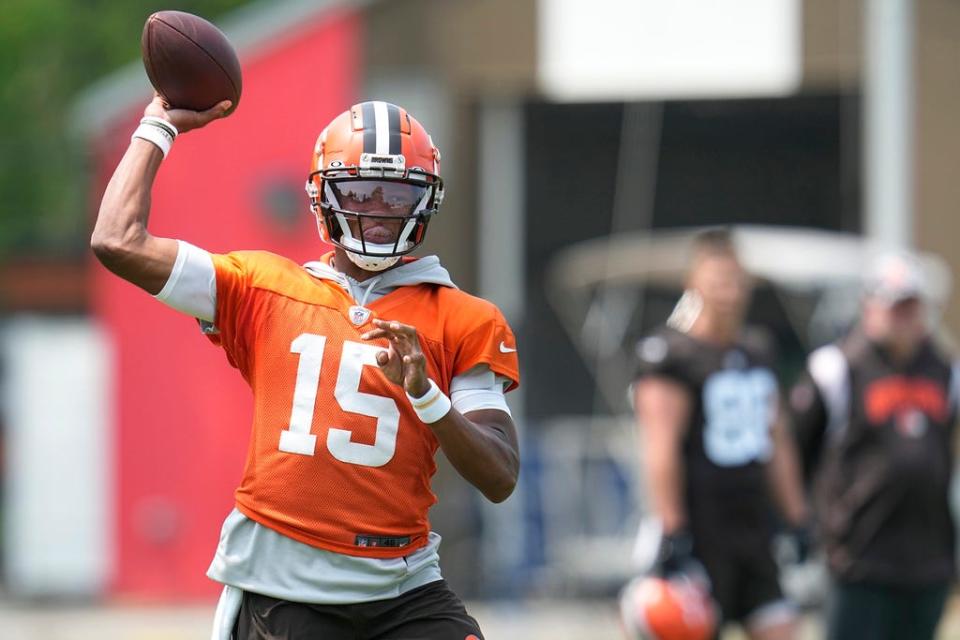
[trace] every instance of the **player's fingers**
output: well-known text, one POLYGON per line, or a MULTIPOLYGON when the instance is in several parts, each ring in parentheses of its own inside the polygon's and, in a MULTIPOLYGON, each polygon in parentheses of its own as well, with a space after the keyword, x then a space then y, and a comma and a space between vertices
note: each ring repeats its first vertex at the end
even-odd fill
POLYGON ((229 100, 224 100, 205 112, 204 113, 205 115, 209 115, 210 118, 215 118, 224 117, 231 107, 233 103, 229 100))
POLYGON ((420 351, 419 339, 417 330, 414 326, 405 324, 395 321, 383 321, 382 325, 386 331, 390 332, 392 336, 391 340, 399 349, 405 353, 414 353, 420 351))
POLYGON ((394 347, 391 343, 387 348, 383 349, 377 353, 377 362, 382 366, 388 366, 399 365, 402 360, 402 356, 394 347))
POLYGON ((153 98, 152 98, 151 102, 159 106, 164 109, 169 109, 170 107, 166 100, 158 91, 154 90, 153 98))
POLYGON ((409 365, 420 365, 425 364, 425 357, 422 353, 418 352, 409 354, 403 356, 403 360, 404 364, 409 365))
POLYGON ((398 335, 411 336, 416 336, 416 328, 411 325, 404 324, 397 321, 393 321, 374 319, 374 325, 381 329, 386 330, 398 335))
POLYGON ((143 115, 163 118, 167 117, 166 114, 168 108, 162 96, 155 92, 154 96, 150 102, 145 108, 143 115))
POLYGON ((418 340, 415 334, 412 336, 402 333, 392 334, 391 342, 403 355, 411 355, 420 354, 421 351, 418 340))
POLYGON ((196 112, 195 116, 198 126, 201 126, 224 116, 232 103, 228 100, 225 100, 204 111, 196 112))
POLYGON ((381 338, 385 338, 390 341, 390 346, 406 353, 411 350, 410 342, 404 336, 395 334, 388 331, 382 331, 379 329, 374 329, 360 335, 360 340, 377 340, 381 338))

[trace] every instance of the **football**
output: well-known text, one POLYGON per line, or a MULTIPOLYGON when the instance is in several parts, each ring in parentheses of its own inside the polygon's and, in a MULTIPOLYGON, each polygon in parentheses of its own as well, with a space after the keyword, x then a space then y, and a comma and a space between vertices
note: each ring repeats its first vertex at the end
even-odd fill
POLYGON ((151 14, 144 25, 141 42, 142 56, 146 72, 153 86, 171 107, 200 111, 208 109, 223 100, 232 100, 231 112, 237 107, 242 91, 241 67, 235 50, 222 32, 207 20, 189 13, 177 11, 162 11, 151 14))

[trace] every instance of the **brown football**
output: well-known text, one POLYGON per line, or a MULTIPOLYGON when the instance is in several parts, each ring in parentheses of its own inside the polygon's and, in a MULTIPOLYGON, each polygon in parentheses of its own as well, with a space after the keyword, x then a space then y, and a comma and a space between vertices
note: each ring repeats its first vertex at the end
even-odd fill
POLYGON ((144 26, 141 43, 144 66, 152 85, 171 107, 195 110, 205 110, 224 100, 232 100, 231 112, 237 107, 242 91, 241 69, 235 50, 222 32, 210 22, 193 14, 177 11, 161 11, 150 15, 144 26))

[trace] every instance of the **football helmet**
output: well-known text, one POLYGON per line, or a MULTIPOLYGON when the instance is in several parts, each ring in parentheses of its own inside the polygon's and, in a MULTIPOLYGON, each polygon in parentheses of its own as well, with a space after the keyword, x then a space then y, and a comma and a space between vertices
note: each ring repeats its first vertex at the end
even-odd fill
POLYGON ((619 604, 623 629, 629 640, 710 640, 716 631, 717 621, 716 607, 709 594, 709 581, 697 572, 672 575, 668 578, 655 575, 640 576, 630 581, 621 591, 619 604))
POLYGON ((364 270, 380 271, 390 267, 423 242, 429 221, 438 211, 443 198, 443 184, 439 174, 440 153, 422 125, 402 108, 383 101, 367 101, 355 105, 335 118, 319 135, 314 150, 306 190, 323 240, 345 250, 349 259, 364 270))

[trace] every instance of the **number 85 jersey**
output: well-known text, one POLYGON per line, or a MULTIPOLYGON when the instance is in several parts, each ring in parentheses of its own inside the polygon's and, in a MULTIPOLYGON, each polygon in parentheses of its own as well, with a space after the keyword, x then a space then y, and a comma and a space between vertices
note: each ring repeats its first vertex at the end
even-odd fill
POLYGON ((686 504, 693 526, 721 527, 728 523, 732 528, 766 527, 770 506, 764 467, 772 455, 771 431, 778 416, 779 385, 772 368, 772 350, 765 334, 757 329, 745 331, 740 339, 728 346, 718 346, 667 327, 638 342, 637 349, 639 365, 637 377, 660 376, 671 380, 689 391, 690 405, 682 450, 685 478, 686 504))
POLYGON ((240 252, 212 256, 216 275, 216 317, 209 337, 224 349, 231 364, 241 372, 255 395, 252 435, 242 481, 235 495, 237 509, 249 518, 295 540, 333 552, 370 557, 399 557, 427 544, 429 507, 436 501, 429 484, 436 469, 434 457, 439 445, 429 426, 419 421, 401 387, 388 381, 376 364, 375 355, 387 346, 386 340, 364 341, 359 335, 372 329, 372 318, 394 320, 416 327, 429 376, 448 395, 452 378, 482 364, 515 387, 519 379, 514 336, 496 306, 449 286, 425 283, 399 287, 361 308, 344 287, 345 280, 329 266, 330 254, 323 259, 320 278, 290 260, 265 252, 240 252))

